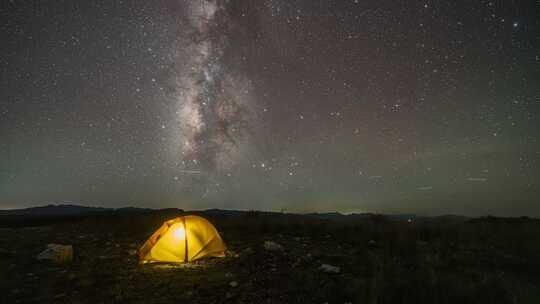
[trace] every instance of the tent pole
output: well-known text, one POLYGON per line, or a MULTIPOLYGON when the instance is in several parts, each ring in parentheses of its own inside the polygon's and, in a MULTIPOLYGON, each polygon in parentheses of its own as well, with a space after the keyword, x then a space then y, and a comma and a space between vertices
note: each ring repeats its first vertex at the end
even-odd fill
POLYGON ((187 263, 188 261, 188 242, 187 237, 188 233, 187 232, 187 228, 186 223, 185 216, 182 217, 183 221, 185 240, 185 253, 184 262, 187 263))

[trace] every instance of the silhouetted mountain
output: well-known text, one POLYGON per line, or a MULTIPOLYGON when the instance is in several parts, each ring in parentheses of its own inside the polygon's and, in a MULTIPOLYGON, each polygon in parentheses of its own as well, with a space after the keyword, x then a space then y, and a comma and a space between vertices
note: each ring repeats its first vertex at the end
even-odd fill
POLYGON ((531 222, 536 222, 540 221, 540 219, 536 218, 526 217, 528 216, 514 217, 498 217, 487 215, 489 216, 480 217, 476 218, 472 218, 467 221, 467 223, 476 224, 482 223, 491 224, 500 224, 504 223, 509 224, 521 224, 531 222))
MULTIPOLYGON (((93 216, 127 216, 146 213, 156 213, 173 216, 184 213, 184 209, 173 208, 157 209, 130 207, 116 208, 94 207, 84 206, 72 204, 48 204, 50 205, 22 209, 4 210, 0 210, 0 218, 4 220, 8 220, 17 222, 29 219, 44 219, 49 220, 54 219, 93 216)), ((218 209, 214 208, 201 211, 189 211, 189 213, 198 213, 208 216, 233 218, 238 217, 275 216, 282 216, 294 218, 300 216, 320 220, 338 222, 351 223, 359 220, 388 221, 402 221, 409 222, 430 221, 463 222, 472 220, 469 217, 457 215, 425 216, 418 216, 414 214, 385 214, 363 213, 342 214, 338 212, 312 213, 301 214, 265 211, 247 210, 249 211, 218 209)), ((495 218, 489 217, 475 219, 473 220, 479 222, 486 221, 495 221, 495 218)))
POLYGON ((346 219, 347 216, 343 214, 336 212, 329 212, 325 213, 308 213, 304 215, 314 218, 328 220, 338 220, 338 221, 346 219))
POLYGON ((155 211, 155 209, 147 208, 127 207, 122 207, 124 208, 111 209, 117 214, 137 214, 142 213, 151 212, 155 211))
POLYGON ((34 226, 45 225, 61 221, 74 221, 82 218, 91 217, 128 217, 147 214, 154 214, 161 216, 175 217, 183 213, 182 209, 175 208, 157 209, 131 207, 115 208, 95 207, 83 206, 71 204, 51 204, 43 206, 20 209, 4 210, 0 210, 0 227, 21 226, 34 226))
POLYGON ((64 217, 75 216, 98 215, 105 215, 109 214, 120 215, 137 214, 155 211, 155 209, 130 207, 116 208, 94 207, 69 204, 48 204, 50 205, 20 209, 4 210, 0 210, 0 216, 14 216, 37 217, 64 217))
POLYGON ((9 215, 22 216, 66 216, 98 213, 109 212, 115 209, 99 207, 94 207, 82 206, 70 204, 63 204, 55 205, 51 204, 49 205, 22 209, 4 210, 0 210, 0 215, 5 216, 9 215))
POLYGON ((248 210, 249 211, 241 210, 233 210, 219 209, 213 208, 197 212, 195 213, 199 213, 210 216, 227 217, 231 218, 232 217, 253 217, 260 216, 279 215, 284 214, 279 212, 264 211, 248 210))
POLYGON ((386 214, 360 213, 344 214, 337 212, 330 212, 326 213, 309 213, 304 215, 311 217, 324 220, 328 220, 342 222, 349 222, 357 220, 363 220, 367 219, 380 220, 382 219, 392 221, 407 221, 416 220, 417 216, 414 214, 386 214))
POLYGON ((434 217, 435 219, 445 221, 459 221, 463 222, 468 220, 471 218, 466 216, 460 215, 455 215, 449 214, 447 215, 443 215, 434 217))

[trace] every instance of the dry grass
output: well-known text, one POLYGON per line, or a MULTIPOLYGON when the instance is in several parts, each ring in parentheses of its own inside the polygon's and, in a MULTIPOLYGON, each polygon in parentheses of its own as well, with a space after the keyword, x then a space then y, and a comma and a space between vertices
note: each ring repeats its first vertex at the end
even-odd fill
POLYGON ((395 222, 378 217, 344 223, 336 223, 304 216, 249 212, 233 216, 216 216, 202 214, 217 226, 229 248, 227 258, 205 260, 185 265, 160 264, 139 266, 135 256, 129 256, 128 251, 137 248, 165 220, 174 217, 173 213, 144 215, 116 218, 98 217, 25 228, 6 228, 0 230, 0 266, 4 270, 0 280, 0 289, 8 303, 168 303, 178 301, 193 303, 434 303, 540 303, 540 222, 533 220, 504 220, 489 218, 470 222, 437 220, 418 223, 395 222), (57 266, 36 261, 35 257, 49 243, 74 244, 75 260, 71 265, 57 266), (267 239, 283 245, 283 251, 268 251, 262 247, 267 239), (323 263, 341 267, 339 274, 324 273, 319 268, 323 263), (231 281, 237 282, 237 288, 230 285, 231 281))

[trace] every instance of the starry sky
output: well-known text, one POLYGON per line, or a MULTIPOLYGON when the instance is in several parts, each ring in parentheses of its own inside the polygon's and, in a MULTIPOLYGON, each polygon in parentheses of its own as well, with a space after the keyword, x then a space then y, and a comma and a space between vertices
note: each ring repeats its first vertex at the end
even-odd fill
POLYGON ((0 209, 66 202, 97 206, 120 206, 249 209, 295 212, 359 212, 520 216, 540 216, 540 1, 531 1, 259 0, 52 1, 1 0, 0 21, 0 209))

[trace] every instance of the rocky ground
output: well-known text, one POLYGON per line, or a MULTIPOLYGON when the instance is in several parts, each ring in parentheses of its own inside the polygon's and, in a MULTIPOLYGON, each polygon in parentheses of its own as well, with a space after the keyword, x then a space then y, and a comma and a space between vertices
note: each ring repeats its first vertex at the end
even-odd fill
POLYGON ((170 303, 174 302, 193 303, 540 303, 540 245, 531 243, 540 240, 540 226, 536 221, 524 225, 502 223, 490 224, 426 224, 373 221, 343 225, 307 220, 297 217, 265 217, 249 214, 241 217, 212 219, 229 248, 226 257, 203 260, 187 264, 138 264, 136 251, 145 240, 169 215, 114 218, 92 218, 33 227, 0 228, 0 289, 4 303, 170 303), (59 265, 35 258, 49 243, 73 245, 74 255, 73 262, 59 265))

